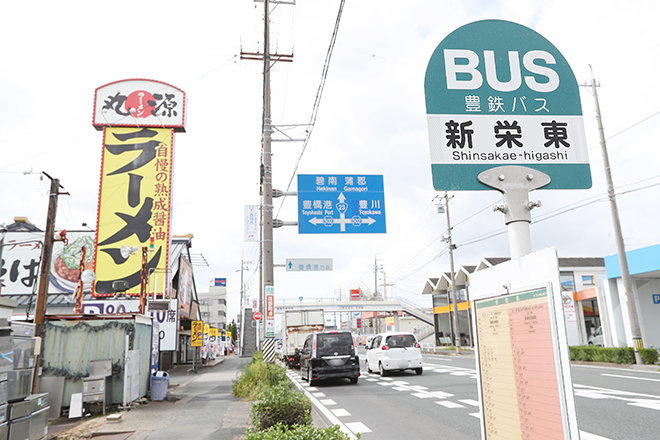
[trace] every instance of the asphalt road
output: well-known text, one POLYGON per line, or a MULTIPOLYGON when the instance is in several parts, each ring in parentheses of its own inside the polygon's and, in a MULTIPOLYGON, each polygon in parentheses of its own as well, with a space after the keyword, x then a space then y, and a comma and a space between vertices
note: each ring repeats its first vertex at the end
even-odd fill
MULTIPOLYGON (((300 380, 299 372, 290 371, 290 376, 305 389, 319 409, 353 435, 360 433, 362 439, 404 438, 438 438, 439 433, 446 439, 480 439, 480 424, 475 363, 473 357, 461 356, 424 355, 424 375, 418 376, 411 370, 382 378, 377 374, 368 374, 364 365, 364 356, 361 352, 361 375, 358 384, 353 385, 346 379, 324 381, 315 388, 300 380)), ((598 368, 583 366, 572 366, 572 372, 579 429, 583 440, 616 440, 623 439, 646 440, 657 439, 660 416, 660 373, 614 368, 598 368)))

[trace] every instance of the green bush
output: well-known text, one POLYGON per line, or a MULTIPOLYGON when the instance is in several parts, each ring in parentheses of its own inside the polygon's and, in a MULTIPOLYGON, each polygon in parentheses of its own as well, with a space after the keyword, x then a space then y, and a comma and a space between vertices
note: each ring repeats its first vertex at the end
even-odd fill
POLYGON ((333 426, 325 429, 316 428, 310 425, 297 425, 289 428, 285 425, 279 424, 263 431, 248 429, 246 440, 349 440, 348 436, 341 432, 338 425, 333 426))
MULTIPOLYGON (((569 348, 571 360, 580 361, 625 364, 635 364, 634 350, 630 347, 615 347, 611 348, 607 347, 587 346, 573 346, 569 348)), ((640 355, 646 364, 656 364, 658 361, 658 351, 654 349, 640 349, 640 355)))
POLYGON ((253 355, 251 363, 246 365, 242 370, 238 379, 232 383, 232 392, 234 396, 254 400, 262 387, 270 387, 279 384, 290 384, 286 376, 286 368, 265 362, 263 362, 261 350, 253 355))
POLYGON ((658 350, 654 349, 640 349, 640 354, 643 359, 645 364, 651 364, 649 365, 657 364, 659 359, 659 354, 658 350))
POLYGON ((262 387, 258 395, 258 399, 252 407, 251 416, 251 420, 254 426, 260 430, 265 430, 278 424, 282 424, 290 427, 297 424, 302 425, 311 424, 311 402, 305 395, 303 391, 296 391, 292 390, 289 383, 283 383, 268 387, 262 387))

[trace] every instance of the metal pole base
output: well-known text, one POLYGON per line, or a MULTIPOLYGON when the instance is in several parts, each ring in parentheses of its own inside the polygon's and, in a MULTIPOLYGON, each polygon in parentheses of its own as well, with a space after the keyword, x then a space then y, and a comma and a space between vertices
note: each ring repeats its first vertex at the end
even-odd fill
POLYGON ((529 228, 531 221, 531 209, 540 206, 540 202, 529 202, 529 192, 549 184, 551 180, 547 174, 532 168, 521 166, 502 166, 487 170, 479 174, 477 178, 483 184, 499 191, 503 194, 504 205, 494 207, 494 210, 499 210, 505 214, 505 224, 509 226, 509 238, 511 258, 518 258, 532 252, 531 239, 529 228))

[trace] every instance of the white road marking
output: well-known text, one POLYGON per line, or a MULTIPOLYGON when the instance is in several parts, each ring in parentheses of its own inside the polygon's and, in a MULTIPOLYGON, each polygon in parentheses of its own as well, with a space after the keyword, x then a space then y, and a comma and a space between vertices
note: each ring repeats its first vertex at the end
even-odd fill
POLYGON ((390 382, 379 382, 379 385, 384 386, 391 386, 394 384, 390 382))
POLYGON ((409 388, 404 386, 399 386, 397 387, 392 387, 392 389, 399 391, 409 391, 409 388))
POLYGON ((611 439, 607 438, 593 434, 582 431, 580 431, 580 439, 583 440, 609 440, 611 439))
POLYGON ((342 409, 335 409, 330 411, 335 415, 335 416, 340 417, 350 416, 351 414, 347 411, 345 409, 341 408, 342 409))
POLYGON ((614 377, 630 379, 639 380, 652 381, 656 382, 660 382, 660 379, 654 379, 648 378, 636 377, 621 375, 609 374, 603 373, 602 376, 614 377))
POLYGON ((355 434, 372 432, 371 430, 362 423, 360 422, 353 422, 351 423, 346 423, 345 426, 349 429, 355 434))
POLYGON ((452 394, 440 391, 436 391, 434 392, 430 392, 428 393, 437 398, 444 398, 453 397, 454 395, 452 394))
POLYGON ((378 380, 378 379, 369 378, 367 379, 366 380, 366 381, 375 382, 379 381, 378 380))
POLYGON ((412 393, 411 395, 415 397, 422 398, 422 399, 427 398, 433 398, 434 396, 428 393, 412 393))
POLYGON ((443 406, 447 408, 463 408, 464 406, 454 402, 448 401, 444 400, 446 401, 440 401, 434 402, 437 404, 443 406))
POLYGON ((629 405, 651 409, 660 411, 660 396, 623 391, 576 384, 574 386, 574 392, 576 396, 594 399, 607 399, 620 400, 625 402, 629 405))
POLYGON ((334 400, 330 399, 325 399, 323 400, 319 400, 320 403, 326 406, 332 405, 336 405, 336 402, 334 400))
POLYGON ((427 390, 428 388, 429 387, 420 386, 414 385, 416 386, 409 386, 409 388, 413 390, 420 391, 427 390))
POLYGON ((313 393, 311 394, 315 397, 325 397, 325 393, 321 392, 317 392, 319 393, 313 393))
POLYGON ((339 426, 341 431, 347 436, 349 440, 357 440, 357 438, 349 428, 345 425, 327 408, 323 405, 313 396, 299 383, 293 382, 295 386, 304 391, 308 396, 313 405, 326 417, 331 424, 339 426))
POLYGON ((479 402, 472 399, 461 399, 463 400, 459 400, 459 402, 465 403, 465 404, 478 407, 480 406, 480 404, 479 402))

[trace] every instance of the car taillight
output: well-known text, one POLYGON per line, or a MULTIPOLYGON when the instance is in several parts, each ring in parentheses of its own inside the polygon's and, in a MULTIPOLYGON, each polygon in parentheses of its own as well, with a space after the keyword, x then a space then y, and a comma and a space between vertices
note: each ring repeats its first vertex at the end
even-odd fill
POLYGON ((380 348, 383 350, 388 350, 389 348, 389 346, 385 345, 384 345, 380 348))
POLYGON ((312 350, 312 357, 315 358, 316 356, 316 337, 313 337, 312 350))

